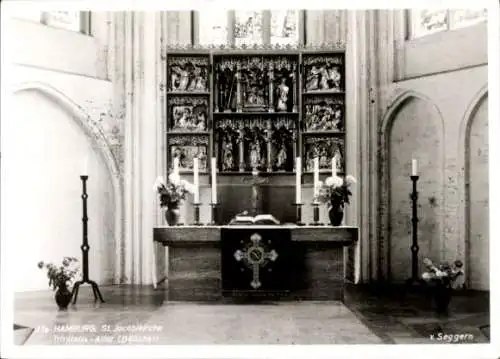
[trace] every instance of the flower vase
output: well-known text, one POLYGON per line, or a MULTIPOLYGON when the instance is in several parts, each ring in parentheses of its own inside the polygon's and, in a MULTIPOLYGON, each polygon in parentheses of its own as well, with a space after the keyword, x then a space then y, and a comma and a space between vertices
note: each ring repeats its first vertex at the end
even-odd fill
POLYGON ((338 203, 331 203, 331 204, 328 210, 328 215, 330 220, 330 224, 333 226, 340 226, 342 222, 344 213, 344 207, 342 204, 338 203))
POLYGON ((55 294, 55 300, 60 310, 66 310, 71 301, 73 293, 69 291, 66 285, 60 285, 57 290, 55 294))
POLYGON ((165 218, 169 226, 174 226, 178 224, 180 219, 180 211, 179 207, 168 207, 165 211, 165 218))

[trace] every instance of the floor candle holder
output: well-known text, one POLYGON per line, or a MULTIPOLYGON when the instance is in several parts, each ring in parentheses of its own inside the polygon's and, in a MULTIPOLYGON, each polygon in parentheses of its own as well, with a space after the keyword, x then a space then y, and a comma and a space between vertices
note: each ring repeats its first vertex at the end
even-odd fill
POLYGON ((82 195, 81 195, 83 206, 82 226, 83 232, 83 236, 81 248, 82 252, 82 280, 77 281, 74 285, 72 293, 73 297, 73 304, 75 304, 77 300, 80 285, 85 284, 91 284, 93 292, 96 302, 99 298, 104 304, 104 301, 98 287, 97 283, 89 279, 88 270, 88 253, 90 249, 88 242, 88 226, 87 203, 88 195, 86 191, 86 182, 89 176, 83 175, 80 177, 82 181, 82 195))
POLYGON ((412 244, 410 248, 411 252, 412 262, 412 273, 411 277, 405 282, 408 284, 418 284, 422 283, 422 279, 419 278, 418 269, 418 254, 419 250, 418 239, 418 221, 419 221, 417 212, 418 204, 418 197, 417 184, 419 177, 418 175, 411 175, 410 178, 412 182, 412 193, 410 194, 410 198, 412 202, 412 244))

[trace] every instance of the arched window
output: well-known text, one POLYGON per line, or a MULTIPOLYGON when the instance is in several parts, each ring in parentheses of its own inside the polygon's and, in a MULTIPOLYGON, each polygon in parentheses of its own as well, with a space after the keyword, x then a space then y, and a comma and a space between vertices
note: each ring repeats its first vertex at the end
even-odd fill
POLYGON ((40 11, 27 8, 29 7, 24 8, 20 7, 19 8, 13 7, 11 13, 11 17, 41 23, 53 27, 60 28, 76 32, 81 32, 85 34, 90 34, 90 12, 72 11, 40 11))
POLYGON ((258 11, 232 11, 206 10, 202 12, 195 12, 195 18, 193 31, 195 44, 204 45, 232 45, 239 46, 244 45, 251 46, 255 44, 259 45, 266 44, 296 45, 303 42, 303 20, 302 11, 296 10, 282 10, 272 11, 268 10, 258 11))
POLYGON ((420 37, 434 33, 444 31, 448 31, 473 25, 487 20, 487 9, 420 9, 418 10, 410 10, 410 37, 415 38, 420 37))

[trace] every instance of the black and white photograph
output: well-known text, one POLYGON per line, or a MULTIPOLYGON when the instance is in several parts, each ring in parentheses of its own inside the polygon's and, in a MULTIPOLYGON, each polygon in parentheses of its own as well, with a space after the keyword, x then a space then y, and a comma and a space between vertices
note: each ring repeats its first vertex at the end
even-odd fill
POLYGON ((377 1, 357 8, 356 1, 288 3, 159 2, 129 3, 66 2, 6 0, 2 4, 1 233, 2 338, 1 358, 157 357, 162 358, 399 358, 411 353, 428 358, 500 358, 497 316, 498 274, 495 210, 500 211, 498 164, 499 108, 500 31, 498 3, 493 1, 421 3, 377 1))

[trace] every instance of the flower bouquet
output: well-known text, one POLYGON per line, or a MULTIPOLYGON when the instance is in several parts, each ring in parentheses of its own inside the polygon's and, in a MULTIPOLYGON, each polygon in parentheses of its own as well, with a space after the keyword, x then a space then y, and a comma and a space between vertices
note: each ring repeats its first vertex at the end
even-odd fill
POLYGON ((160 202, 160 207, 167 209, 165 213, 166 218, 169 225, 173 225, 177 224, 180 217, 180 212, 179 207, 182 201, 185 200, 187 194, 190 193, 190 194, 194 193, 194 186, 190 183, 180 178, 179 173, 173 172, 168 177, 167 183, 166 184, 162 176, 159 176, 154 183, 154 190, 159 194, 160 202))
POLYGON ((429 258, 424 258, 423 263, 426 268, 422 275, 423 280, 430 285, 436 302, 436 308, 438 313, 447 313, 449 304, 451 299, 451 292, 453 284, 458 278, 464 274, 462 269, 463 265, 460 260, 456 260, 451 267, 448 262, 444 262, 439 265, 435 265, 429 258))
POLYGON ((343 212, 345 204, 349 204, 350 197, 352 193, 350 190, 350 186, 356 183, 356 179, 352 175, 348 175, 344 178, 337 176, 331 176, 326 179, 324 183, 320 180, 319 185, 319 192, 315 200, 320 202, 329 204, 329 216, 332 225, 340 225, 343 218, 343 212))
POLYGON ((428 283, 438 285, 443 285, 447 287, 451 287, 458 277, 464 274, 463 269, 462 271, 463 264, 460 260, 456 260, 451 267, 448 262, 444 262, 437 266, 428 258, 424 258, 423 263, 426 268, 422 275, 422 279, 428 283))
POLYGON ((63 309, 67 308, 72 297, 72 293, 68 289, 68 284, 72 285, 78 273, 79 273, 78 260, 73 257, 64 257, 60 266, 58 266, 52 263, 45 263, 41 260, 38 264, 39 269, 46 269, 49 280, 49 286, 56 290, 55 299, 60 308, 63 309))

